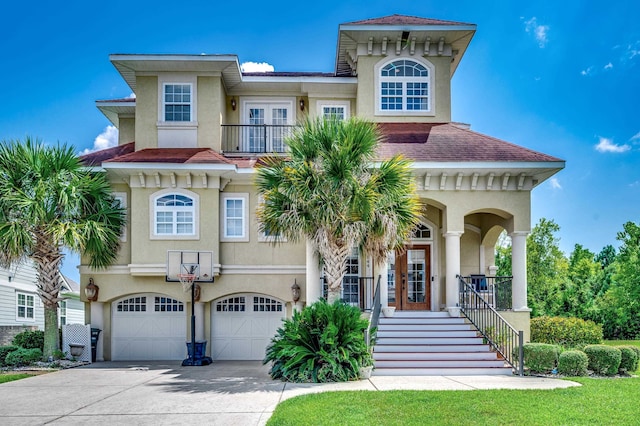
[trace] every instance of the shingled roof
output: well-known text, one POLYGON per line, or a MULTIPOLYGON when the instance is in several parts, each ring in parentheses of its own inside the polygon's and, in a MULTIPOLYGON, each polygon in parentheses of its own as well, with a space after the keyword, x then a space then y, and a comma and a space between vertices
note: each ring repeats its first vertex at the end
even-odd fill
POLYGON ((473 25, 465 23, 452 21, 448 21, 429 18, 424 18, 413 16, 395 14, 378 18, 374 18, 351 22, 342 25, 473 25))
POLYGON ((83 164, 90 167, 95 166, 100 166, 103 161, 107 161, 114 158, 131 153, 135 151, 135 142, 131 142, 129 143, 106 149, 94 152, 81 156, 80 157, 83 164))
POLYGON ((400 154, 413 161, 444 162, 559 162, 563 160, 541 153, 495 138, 472 131, 451 123, 380 123, 379 127, 386 139, 378 148, 378 156, 382 159, 400 154))

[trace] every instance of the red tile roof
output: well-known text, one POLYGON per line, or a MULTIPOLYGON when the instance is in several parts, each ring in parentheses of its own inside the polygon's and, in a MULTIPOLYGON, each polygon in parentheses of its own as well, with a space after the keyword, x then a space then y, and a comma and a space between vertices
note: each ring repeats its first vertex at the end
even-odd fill
POLYGON ((378 18, 374 18, 351 22, 342 25, 474 25, 460 22, 449 21, 411 16, 395 14, 378 18))
POLYGON ((379 127, 385 137, 385 142, 378 147, 379 158, 388 158, 399 153, 413 161, 444 162, 558 162, 563 160, 541 153, 495 138, 466 129, 450 123, 380 123, 379 127))
POLYGON ((131 142, 129 143, 106 149, 94 152, 81 156, 80 157, 83 164, 87 166, 98 166, 104 161, 134 152, 135 150, 135 142, 131 142))

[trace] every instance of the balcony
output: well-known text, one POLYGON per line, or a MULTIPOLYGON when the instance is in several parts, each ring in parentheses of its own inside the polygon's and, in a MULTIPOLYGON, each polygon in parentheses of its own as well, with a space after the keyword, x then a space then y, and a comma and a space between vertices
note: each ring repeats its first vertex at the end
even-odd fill
POLYGON ((252 155, 281 154, 286 152, 285 138, 291 134, 292 130, 295 126, 291 125, 222 125, 222 150, 224 155, 252 155))

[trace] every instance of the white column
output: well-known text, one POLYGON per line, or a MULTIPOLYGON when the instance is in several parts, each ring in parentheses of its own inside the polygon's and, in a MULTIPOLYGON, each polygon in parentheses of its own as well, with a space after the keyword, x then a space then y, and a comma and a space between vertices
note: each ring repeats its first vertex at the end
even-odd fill
POLYGON ((463 232, 457 231, 444 233, 445 240, 446 272, 445 284, 446 288, 446 301, 445 301, 447 310, 457 309, 457 305, 459 301, 459 286, 457 277, 460 273, 460 239, 463 232))
POLYGON ((388 306, 388 263, 386 260, 380 264, 377 269, 377 273, 374 277, 374 287, 377 282, 378 276, 379 275, 381 276, 380 283, 380 301, 383 308, 388 306))
POLYGON ((196 320, 195 331, 196 331, 195 335, 196 341, 200 341, 205 340, 204 329, 205 325, 204 310, 204 303, 200 302, 195 302, 194 309, 195 316, 196 320))
POLYGON ((306 303, 308 306, 321 298, 321 291, 320 274, 318 258, 311 242, 307 241, 306 246, 306 303))
POLYGON ((512 272, 513 276, 512 287, 512 307, 514 311, 528 311, 527 300, 527 274, 526 251, 526 239, 529 232, 515 231, 510 234, 512 241, 512 272))
POLYGON ((98 341, 96 347, 96 361, 104 361, 103 347, 104 329, 104 316, 103 312, 104 304, 103 302, 90 302, 91 328, 97 328, 101 330, 98 341))

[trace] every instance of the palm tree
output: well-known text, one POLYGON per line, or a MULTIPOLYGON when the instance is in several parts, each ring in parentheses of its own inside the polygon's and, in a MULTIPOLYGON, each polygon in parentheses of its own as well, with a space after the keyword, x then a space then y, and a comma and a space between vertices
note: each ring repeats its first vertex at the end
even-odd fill
POLYGON ((264 200, 258 207, 257 214, 261 230, 273 235, 285 237, 293 242, 305 239, 311 242, 323 263, 325 276, 328 283, 328 301, 332 302, 341 298, 341 288, 348 256, 355 246, 373 258, 374 264, 381 264, 389 250, 400 247, 419 221, 421 208, 414 186, 409 162, 397 156, 375 165, 376 147, 382 138, 378 129, 374 124, 358 118, 352 118, 346 121, 319 118, 314 120, 309 119, 293 132, 287 143, 290 150, 290 157, 266 157, 258 171, 256 181, 257 187, 264 200))
POLYGON ((49 146, 27 137, 24 143, 18 140, 1 142, 0 147, 0 265, 7 267, 29 258, 34 262, 36 268, 38 293, 44 305, 45 319, 45 332, 44 355, 49 358, 59 346, 57 311, 61 282, 59 269, 64 257, 63 248, 87 256, 91 267, 104 268, 116 260, 119 247, 121 230, 125 222, 124 211, 111 195, 111 190, 105 175, 85 169, 71 147, 65 145, 49 146))

